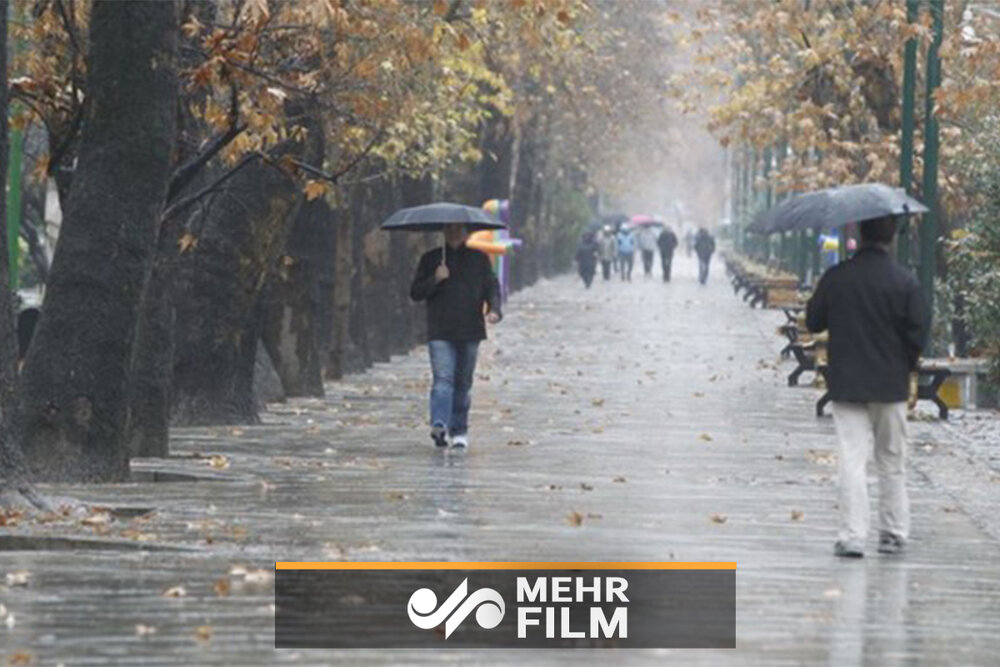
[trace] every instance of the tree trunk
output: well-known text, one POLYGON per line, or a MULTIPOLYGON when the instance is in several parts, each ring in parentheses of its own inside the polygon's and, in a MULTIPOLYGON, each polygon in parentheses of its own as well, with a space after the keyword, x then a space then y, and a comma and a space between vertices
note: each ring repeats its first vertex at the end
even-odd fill
POLYGON ((511 226, 513 235, 522 238, 524 242, 512 264, 511 281, 514 290, 520 290, 533 284, 537 279, 537 260, 539 251, 538 244, 540 239, 536 217, 537 209, 535 198, 538 192, 536 185, 537 154, 536 135, 538 120, 533 118, 521 124, 516 139, 517 143, 512 176, 513 181, 511 195, 511 226))
POLYGON ((331 212, 326 200, 320 199, 304 202, 295 218, 284 254, 270 272, 263 338, 263 342, 273 362, 286 396, 323 396, 322 368, 323 364, 320 343, 324 273, 324 264, 332 263, 333 238, 334 232, 331 212))
POLYGON ((481 150, 484 157, 479 166, 480 174, 480 199, 484 201, 495 198, 500 199, 509 198, 511 179, 513 148, 513 138, 508 118, 497 113, 485 123, 482 133, 481 150))
POLYGON ((262 316, 259 301, 267 274, 284 248, 291 222, 301 199, 296 181, 279 168, 258 161, 240 170, 205 206, 201 229, 189 230, 198 243, 181 255, 176 264, 176 288, 173 299, 176 310, 176 336, 172 422, 185 425, 255 423, 258 419, 253 393, 253 373, 262 316))
POLYGON ((125 436, 127 377, 142 291, 149 277, 157 223, 164 202, 174 138, 177 85, 173 61, 178 23, 174 3, 123 3, 97 0, 92 9, 88 63, 88 104, 80 145, 79 160, 69 193, 65 218, 52 265, 45 306, 27 358, 22 381, 24 408, 24 452, 37 478, 67 481, 119 481, 128 478, 128 449, 125 436))
MULTIPOLYGON (((196 211, 185 216, 174 216, 164 220, 159 228, 152 273, 141 307, 130 377, 129 443, 132 457, 166 457, 169 453, 169 431, 175 346, 176 317, 173 301, 175 265, 180 251, 179 242, 186 230, 187 219, 197 215, 196 211)), ((196 158, 211 130, 191 113, 191 108, 204 100, 205 92, 199 92, 193 97, 186 95, 180 99, 176 109, 177 125, 172 179, 178 167, 196 158)), ((181 7, 181 25, 192 19, 208 25, 215 20, 218 7, 213 4, 186 0, 181 7)), ((191 68, 200 63, 197 45, 182 35, 178 59, 180 68, 191 68)), ((173 201, 209 186, 211 169, 203 168, 186 186, 173 193, 173 201)))
MULTIPOLYGON (((354 268, 352 255, 355 219, 344 203, 335 212, 336 227, 334 261, 334 277, 331 298, 331 319, 332 323, 326 375, 327 379, 338 379, 354 369, 350 335, 352 291, 354 268)), ((344 198, 348 200, 354 197, 355 188, 344 198)))

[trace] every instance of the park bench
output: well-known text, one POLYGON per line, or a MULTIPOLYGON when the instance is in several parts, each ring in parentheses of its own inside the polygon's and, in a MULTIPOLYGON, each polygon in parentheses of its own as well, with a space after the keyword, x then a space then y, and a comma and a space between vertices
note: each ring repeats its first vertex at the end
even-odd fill
MULTIPOLYGON (((951 374, 950 369, 932 365, 926 365, 922 362, 917 372, 916 392, 915 401, 926 400, 932 401, 937 407, 940 420, 948 420, 949 408, 940 395, 941 387, 951 374)), ((815 408, 817 417, 823 417, 826 405, 831 401, 828 389, 817 402, 815 408)), ((826 380, 827 365, 821 365, 816 371, 826 380)))
POLYGON ((800 376, 806 371, 819 372, 818 368, 825 364, 826 344, 827 344, 825 336, 817 336, 807 340, 801 339, 797 342, 790 345, 790 350, 798 366, 789 374, 787 380, 789 388, 798 386, 800 376))
POLYGON ((796 275, 776 271, 771 267, 755 263, 740 257, 725 256, 725 264, 727 273, 730 277, 734 293, 738 295, 743 290, 743 300, 753 307, 778 308, 797 305, 801 303, 799 292, 799 281, 796 275))
POLYGON ((781 359, 789 359, 792 354, 792 347, 799 342, 801 329, 799 319, 799 315, 806 307, 799 305, 785 306, 781 308, 787 319, 785 323, 779 326, 778 331, 781 335, 785 336, 788 342, 780 353, 781 359))
POLYGON ((989 361, 984 358, 933 358, 924 360, 924 365, 928 367, 949 369, 950 374, 942 388, 941 395, 943 400, 951 407, 955 408, 960 407, 972 409, 979 407, 988 407, 994 404, 992 397, 985 396, 980 401, 979 382, 981 376, 985 378, 989 370, 989 361))

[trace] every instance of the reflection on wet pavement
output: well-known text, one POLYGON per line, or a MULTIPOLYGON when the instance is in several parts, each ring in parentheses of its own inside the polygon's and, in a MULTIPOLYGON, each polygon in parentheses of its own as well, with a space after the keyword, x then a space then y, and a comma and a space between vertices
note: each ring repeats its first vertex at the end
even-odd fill
MULTIPOLYGON (((749 310, 716 274, 704 289, 695 282, 693 263, 680 257, 672 284, 638 278, 631 284, 598 282, 586 292, 573 276, 546 282, 514 296, 506 319, 481 351, 474 393, 470 452, 433 451, 424 426, 428 369, 423 349, 329 386, 326 400, 303 399, 272 407, 260 427, 177 429, 170 460, 137 462, 147 477, 135 484, 60 490, 104 505, 157 508, 152 515, 103 526, 75 526, 76 534, 186 547, 194 551, 0 551, 0 573, 30 571, 27 585, 0 586, 0 658, 24 649, 44 664, 134 664, 145 659, 160 664, 378 663, 460 661, 489 662, 674 662, 678 664, 994 664, 1000 649, 1000 546, 975 508, 997 506, 1000 484, 976 486, 960 473, 937 479, 934 454, 922 450, 910 477, 914 522, 911 550, 903 557, 879 557, 872 542, 865 560, 844 563, 833 558, 835 446, 830 419, 814 419, 815 389, 785 387, 786 368, 778 361, 780 312, 749 310), (355 652, 273 651, 273 569, 275 560, 713 560, 738 561, 737 651, 530 652, 355 652), (984 502, 970 506, 958 502, 971 492, 984 502)), ((945 444, 949 432, 932 423, 916 426, 919 441, 945 444)), ((23 526, 3 529, 17 535, 53 535, 67 527, 23 526)))

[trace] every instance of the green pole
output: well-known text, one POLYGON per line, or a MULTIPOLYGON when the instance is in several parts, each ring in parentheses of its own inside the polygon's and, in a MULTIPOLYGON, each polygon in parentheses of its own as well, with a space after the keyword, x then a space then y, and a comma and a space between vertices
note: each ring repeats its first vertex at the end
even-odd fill
MULTIPOLYGON (((915 112, 915 92, 917 49, 917 39, 911 38, 906 43, 904 53, 904 66, 902 100, 902 117, 900 171, 900 184, 908 193, 913 194, 913 163, 915 112)), ((905 267, 911 263, 911 257, 909 220, 900 227, 897 243, 897 258, 905 267)), ((917 21, 920 0, 907 0, 907 21, 911 25, 917 21)))
MULTIPOLYGON (((764 210, 769 210, 773 204, 773 191, 770 183, 772 155, 772 149, 768 145, 763 152, 762 175, 766 183, 764 189, 764 202, 765 206, 764 210)), ((766 250, 764 258, 765 262, 770 259, 771 251, 771 241, 770 236, 764 235, 760 235, 765 245, 766 250)))
POLYGON ((934 281, 939 209, 938 186, 939 130, 937 119, 934 114, 934 94, 941 81, 941 64, 938 54, 943 35, 943 22, 944 0, 929 0, 933 23, 933 39, 927 53, 926 77, 927 85, 925 103, 925 118, 923 192, 925 203, 930 210, 923 218, 920 230, 920 280, 927 306, 933 313, 934 297, 934 281))

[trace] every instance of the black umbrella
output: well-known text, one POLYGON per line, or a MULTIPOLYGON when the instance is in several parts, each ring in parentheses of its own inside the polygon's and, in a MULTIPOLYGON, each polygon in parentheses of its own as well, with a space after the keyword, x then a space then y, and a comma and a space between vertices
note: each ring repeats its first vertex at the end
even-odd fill
MULTIPOLYGON (((453 203, 443 202, 401 209, 397 211, 381 224, 381 229, 392 231, 396 230, 425 232, 430 231, 442 231, 447 225, 465 225, 472 231, 496 229, 505 229, 507 225, 495 217, 479 208, 453 203)), ((442 244, 442 264, 445 263, 447 243, 442 244)))
POLYGON ((396 230, 413 231, 442 231, 446 225, 465 224, 473 231, 489 229, 503 229, 508 226, 497 218, 479 208, 451 203, 434 203, 426 205, 402 209, 397 211, 381 224, 381 229, 392 231, 396 230))
POLYGON ((909 195, 902 189, 879 183, 868 183, 856 185, 840 186, 797 195, 775 206, 757 218, 747 229, 765 234, 803 229, 818 229, 835 227, 854 222, 860 222, 888 216, 903 216, 923 213, 929 210, 923 203, 909 195))

